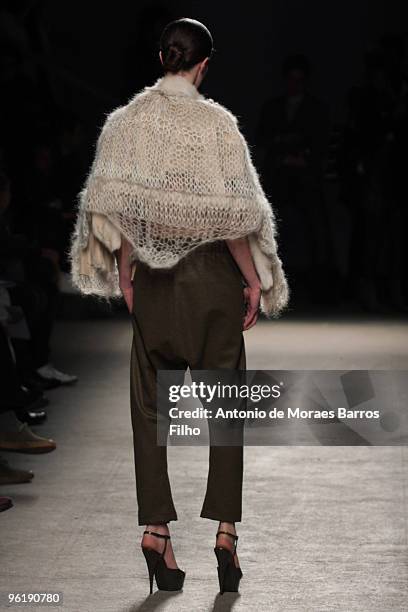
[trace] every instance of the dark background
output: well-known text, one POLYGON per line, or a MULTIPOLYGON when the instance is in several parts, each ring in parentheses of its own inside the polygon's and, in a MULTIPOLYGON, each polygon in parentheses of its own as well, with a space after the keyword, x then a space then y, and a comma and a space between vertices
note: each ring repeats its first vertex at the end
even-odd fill
POLYGON ((347 92, 351 85, 361 82, 364 54, 387 31, 408 35, 408 11, 404 2, 317 0, 310 2, 295 0, 226 4, 215 2, 171 2, 159 4, 145 1, 112 3, 70 2, 63 0, 55 2, 50 1, 35 3, 42 7, 42 26, 46 43, 44 52, 53 77, 53 87, 61 103, 77 109, 91 120, 95 115, 95 109, 106 109, 126 101, 124 90, 134 91, 162 74, 155 46, 163 25, 173 19, 188 16, 203 22, 213 35, 217 56, 202 86, 202 91, 224 104, 241 117, 247 138, 253 138, 261 105, 266 97, 277 93, 283 88, 280 75, 282 61, 288 54, 302 52, 308 56, 313 66, 311 85, 314 92, 328 101, 335 119, 344 119, 347 92))
POLYGON ((42 250, 42 256, 55 262, 62 273, 69 273, 66 250, 73 221, 76 197, 94 155, 95 140, 108 112, 127 101, 135 92, 162 76, 158 55, 158 39, 165 23, 185 15, 202 21, 212 32, 216 53, 200 91, 232 109, 251 147, 265 189, 277 213, 281 254, 292 287, 292 313, 319 308, 344 311, 353 310, 385 314, 407 312, 406 259, 403 230, 406 219, 406 175, 407 87, 405 47, 407 40, 407 5, 392 2, 284 1, 227 5, 216 2, 175 2, 160 4, 152 2, 103 3, 34 1, 3 2, 0 17, 1 53, 1 163, 12 194, 6 217, 12 231, 29 236, 42 250), (271 100, 286 91, 281 66, 287 55, 305 54, 312 69, 307 85, 315 104, 314 118, 303 117, 312 136, 322 130, 318 117, 328 117, 327 134, 312 187, 301 179, 293 194, 297 179, 289 176, 286 187, 278 184, 282 173, 272 173, 268 149, 269 123, 265 128, 261 118, 273 116, 271 100), (367 88, 366 57, 384 57, 383 36, 388 36, 387 64, 374 65, 374 81, 381 72, 379 89, 367 88), (398 47, 398 78, 390 85, 389 73, 390 55, 398 47))

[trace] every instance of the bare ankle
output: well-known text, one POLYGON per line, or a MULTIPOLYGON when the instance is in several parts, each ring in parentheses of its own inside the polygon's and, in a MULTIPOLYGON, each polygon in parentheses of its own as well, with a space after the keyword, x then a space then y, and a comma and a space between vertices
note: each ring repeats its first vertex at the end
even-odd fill
POLYGON ((161 523, 157 524, 150 524, 146 525, 145 530, 150 531, 154 531, 158 533, 164 534, 168 534, 170 532, 169 531, 167 523, 161 523))
POLYGON ((236 535, 235 523, 225 522, 220 521, 218 530, 226 531, 236 535))

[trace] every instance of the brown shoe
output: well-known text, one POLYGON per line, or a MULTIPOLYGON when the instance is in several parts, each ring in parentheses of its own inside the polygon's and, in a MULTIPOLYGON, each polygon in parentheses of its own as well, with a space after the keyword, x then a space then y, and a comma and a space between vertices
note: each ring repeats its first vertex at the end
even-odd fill
POLYGON ((30 470, 22 470, 16 469, 11 467, 7 461, 2 457, 0 457, 0 485, 18 484, 23 483, 30 482, 34 476, 34 473, 30 470))
POLYGON ((4 511, 12 507, 13 507, 13 503, 12 499, 8 497, 0 496, 0 512, 4 511))
POLYGON ((56 444, 54 440, 38 436, 31 431, 26 422, 24 422, 14 431, 8 431, 0 432, 0 450, 4 450, 32 454, 38 454, 51 452, 56 449, 56 444))

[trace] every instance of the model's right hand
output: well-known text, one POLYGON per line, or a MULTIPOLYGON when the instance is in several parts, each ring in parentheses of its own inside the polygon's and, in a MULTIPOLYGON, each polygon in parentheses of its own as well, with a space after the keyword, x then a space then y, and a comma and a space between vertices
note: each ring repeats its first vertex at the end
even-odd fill
POLYGON ((246 305, 246 313, 244 318, 243 329, 244 331, 247 330, 256 324, 258 318, 260 301, 261 295, 261 288, 260 283, 252 286, 248 286, 244 288, 244 297, 246 305))
POLYGON ((127 284, 120 287, 129 312, 131 314, 133 310, 133 285, 131 284, 127 284))

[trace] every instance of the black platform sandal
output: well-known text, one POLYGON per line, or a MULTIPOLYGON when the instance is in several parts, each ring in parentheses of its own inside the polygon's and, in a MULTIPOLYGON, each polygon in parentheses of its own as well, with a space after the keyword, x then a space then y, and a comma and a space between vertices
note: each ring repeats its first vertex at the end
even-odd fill
POLYGON ((229 592, 238 592, 239 583, 243 575, 241 568, 236 566, 234 559, 236 551, 238 536, 229 532, 219 530, 216 534, 217 538, 219 534, 224 534, 228 535, 234 539, 234 549, 233 551, 221 546, 215 546, 214 551, 218 561, 218 565, 217 569, 220 589, 220 593, 229 592))
POLYGON ((178 568, 168 568, 164 559, 167 543, 171 536, 167 534, 162 534, 155 532, 146 530, 142 533, 153 535, 166 540, 163 552, 161 553, 151 548, 142 546, 142 550, 146 560, 149 574, 150 588, 150 595, 153 591, 153 577, 155 577, 157 586, 159 590, 172 591, 177 591, 182 589, 184 583, 185 573, 184 571, 178 568))

